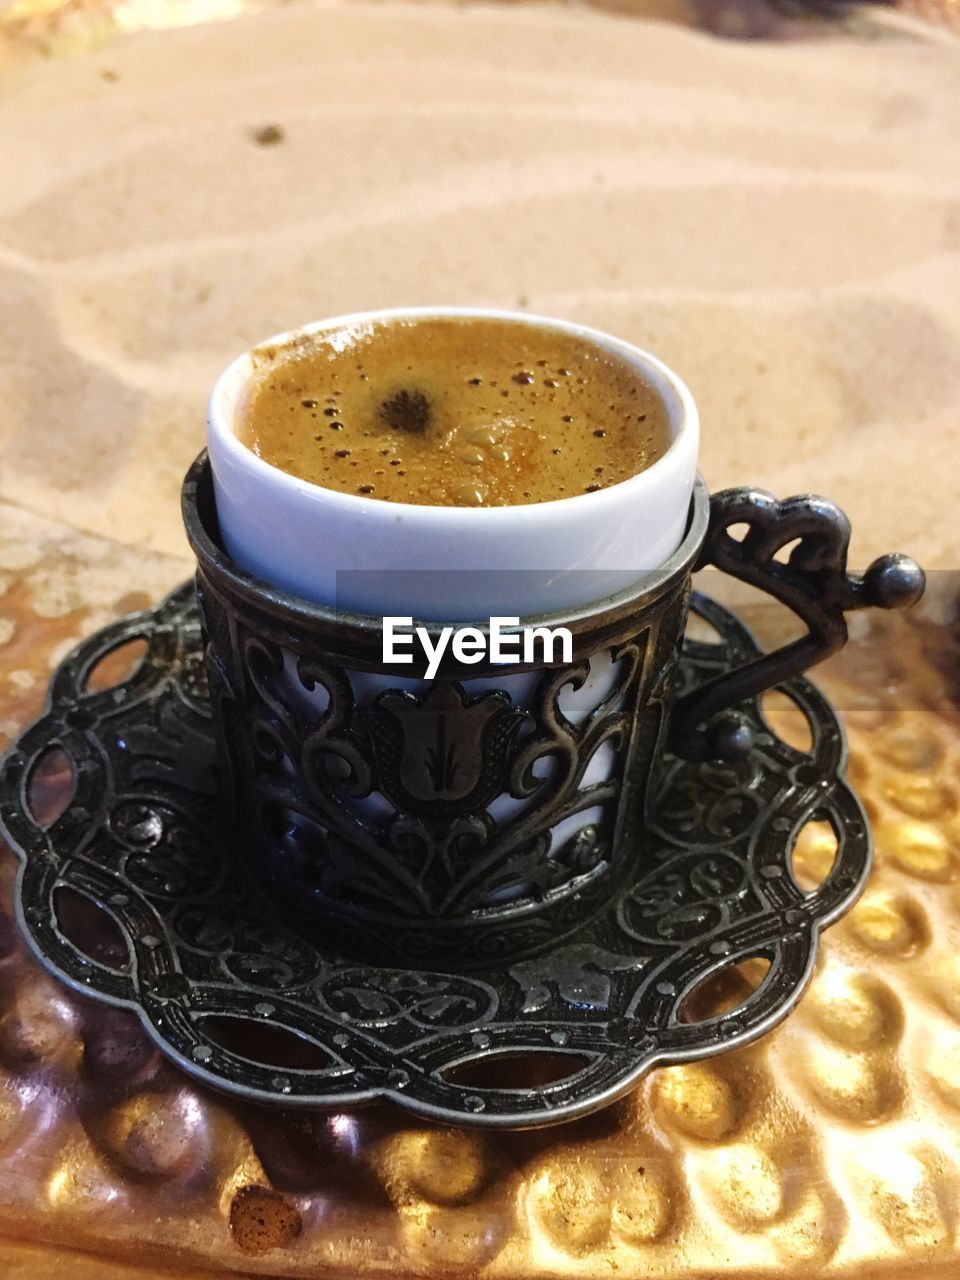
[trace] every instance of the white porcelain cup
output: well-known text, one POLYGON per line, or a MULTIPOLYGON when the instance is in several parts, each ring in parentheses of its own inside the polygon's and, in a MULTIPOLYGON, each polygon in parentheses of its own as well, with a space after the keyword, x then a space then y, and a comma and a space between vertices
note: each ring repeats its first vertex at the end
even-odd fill
POLYGON ((240 567, 313 603, 371 615, 409 615, 422 620, 477 621, 498 615, 527 617, 575 607, 628 588, 662 565, 682 542, 697 466, 699 430, 697 409, 687 388, 660 360, 634 346, 596 330, 543 316, 467 308, 441 307, 364 312, 323 321, 270 339, 267 345, 281 349, 305 335, 347 327, 353 329, 417 317, 499 318, 573 336, 630 364, 661 395, 673 437, 668 449, 654 464, 621 483, 590 493, 534 504, 462 508, 390 502, 323 488, 287 473, 256 456, 236 435, 238 405, 255 372, 253 352, 236 358, 215 383, 209 402, 207 437, 221 537, 227 552, 240 567))

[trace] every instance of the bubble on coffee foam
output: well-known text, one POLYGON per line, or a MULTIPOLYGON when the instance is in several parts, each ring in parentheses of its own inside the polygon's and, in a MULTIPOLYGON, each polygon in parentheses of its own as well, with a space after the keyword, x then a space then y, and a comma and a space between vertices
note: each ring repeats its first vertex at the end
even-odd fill
POLYGON ((478 483, 461 483, 453 486, 452 495, 457 505, 468 506, 482 506, 487 499, 487 487, 478 483))
POLYGON ((488 446, 492 446, 498 442, 498 435, 492 427, 484 426, 472 426, 467 429, 464 434, 467 441, 471 444, 479 447, 488 446))

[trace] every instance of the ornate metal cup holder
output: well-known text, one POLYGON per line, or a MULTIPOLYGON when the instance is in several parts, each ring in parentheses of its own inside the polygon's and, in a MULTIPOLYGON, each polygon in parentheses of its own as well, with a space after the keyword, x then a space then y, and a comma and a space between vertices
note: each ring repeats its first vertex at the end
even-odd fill
MULTIPOLYGON (((220 801, 195 593, 190 582, 155 610, 127 618, 93 636, 66 658, 53 677, 46 712, 7 753, 0 780, 2 826, 21 861, 15 904, 23 931, 39 960, 60 980, 96 999, 133 1008, 161 1049, 191 1075, 249 1101, 342 1108, 382 1097, 429 1119, 462 1125, 512 1127, 544 1125, 584 1114, 624 1094, 650 1066, 702 1058, 752 1041, 776 1025, 797 1002, 812 971, 819 931, 853 904, 869 871, 870 843, 865 816, 843 777, 845 749, 841 728, 828 702, 804 677, 792 677, 781 686, 809 721, 813 747, 805 755, 774 734, 755 697, 740 708, 754 735, 751 752, 727 762, 694 762, 667 755, 658 769, 642 872, 614 896, 603 914, 538 956, 461 974, 367 966, 326 951, 281 918, 235 865, 236 837, 220 801), (817 889, 804 893, 793 876, 791 856, 799 831, 812 820, 829 821, 838 840, 834 865, 817 889), (723 972, 755 958, 770 964, 765 977, 738 1007, 697 1021, 696 993, 723 972), (148 644, 137 670, 114 689, 92 690, 91 673, 108 655, 138 637, 148 644)), ((693 607, 719 634, 716 645, 686 640, 679 675, 687 692, 759 653, 747 630, 718 603, 696 596, 693 607)))

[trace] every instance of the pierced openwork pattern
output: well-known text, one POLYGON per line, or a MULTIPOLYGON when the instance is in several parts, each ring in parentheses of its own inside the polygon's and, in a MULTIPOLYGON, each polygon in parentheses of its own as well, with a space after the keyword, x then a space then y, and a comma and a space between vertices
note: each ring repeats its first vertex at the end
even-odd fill
MULTIPOLYGON (((460 1124, 511 1126, 542 1124, 588 1112, 626 1091, 651 1064, 700 1058, 759 1037, 789 1011, 807 983, 820 930, 855 900, 869 868, 869 836, 860 807, 842 778, 845 744, 833 711, 813 686, 798 676, 783 686, 810 722, 813 748, 805 755, 772 734, 755 701, 744 704, 756 747, 738 761, 700 764, 667 756, 657 781, 642 870, 592 923, 545 955, 491 965, 468 975, 366 966, 324 950, 269 912, 261 890, 245 882, 234 859, 238 835, 220 799, 194 589, 188 583, 159 608, 111 625, 70 654, 53 677, 47 713, 15 745, 2 767, 3 825, 22 862, 16 907, 35 953, 57 976, 90 995, 135 1008, 161 1048, 194 1075, 250 1099, 342 1107, 383 1095, 424 1116, 460 1124), (769 962, 768 973, 746 1000, 719 1016, 696 1020, 696 989, 746 961, 769 962), (833 866, 815 889, 803 891, 792 877, 791 852, 798 834, 812 819, 830 824, 838 841, 833 866), (73 778, 70 802, 52 821, 29 805, 38 763, 58 746, 73 778), (140 666, 118 687, 88 691, 86 675, 109 652, 136 636, 148 641, 140 666), (551 1064, 552 1082, 522 1088, 523 1066, 501 1066, 494 1084, 482 1072, 508 1055, 551 1064)), ((688 690, 757 651, 741 624, 717 604, 698 597, 693 605, 721 634, 719 645, 686 642, 679 676, 688 690)))
POLYGON ((257 617, 223 602, 203 578, 198 592, 208 634, 221 637, 209 649, 211 688, 235 781, 236 807, 250 836, 248 854, 261 881, 331 947, 374 962, 470 969, 506 955, 534 954, 569 934, 603 909, 612 894, 631 877, 642 850, 636 828, 663 722, 663 698, 672 687, 689 588, 682 579, 634 625, 635 634, 567 666, 489 680, 406 681, 408 689, 328 659, 316 646, 298 654, 257 617), (567 696, 577 701, 576 713, 564 706, 567 696), (384 686, 361 692, 363 680, 384 686))
POLYGON ((332 948, 366 963, 472 970, 505 956, 523 957, 551 948, 602 911, 644 858, 641 834, 652 769, 667 724, 690 590, 690 569, 706 533, 711 500, 698 482, 684 543, 633 599, 612 599, 571 618, 571 660, 475 665, 444 658, 434 682, 416 664, 399 669, 382 661, 379 620, 310 605, 244 573, 220 547, 209 465, 201 455, 184 480, 184 519, 198 558, 197 593, 205 633, 213 721, 249 860, 262 884, 332 948))

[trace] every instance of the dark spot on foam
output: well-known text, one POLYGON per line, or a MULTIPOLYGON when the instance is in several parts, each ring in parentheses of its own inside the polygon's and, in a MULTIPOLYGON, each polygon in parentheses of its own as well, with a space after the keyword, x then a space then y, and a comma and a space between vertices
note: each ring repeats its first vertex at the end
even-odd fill
POLYGON ((416 388, 403 388, 387 399, 381 402, 378 408, 378 414, 382 422, 391 429, 408 434, 422 434, 429 427, 432 417, 432 412, 429 400, 423 392, 416 388))

